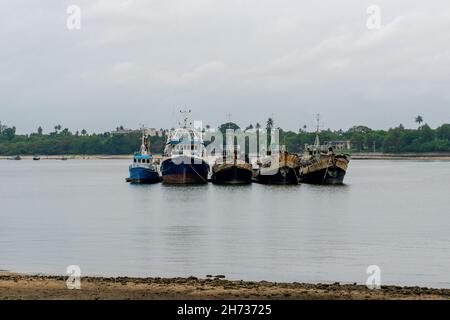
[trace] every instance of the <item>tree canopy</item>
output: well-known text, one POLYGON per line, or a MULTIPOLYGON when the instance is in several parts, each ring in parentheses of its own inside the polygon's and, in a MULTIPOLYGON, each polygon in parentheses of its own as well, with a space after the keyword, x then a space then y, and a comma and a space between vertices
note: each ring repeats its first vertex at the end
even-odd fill
MULTIPOLYGON (((120 154, 131 154, 139 149, 141 137, 139 132, 127 133, 88 133, 84 128, 74 134, 68 129, 59 125, 55 126, 55 131, 48 134, 42 133, 42 128, 36 133, 22 135, 16 133, 16 128, 3 125, 0 132, 0 155, 31 155, 35 154, 46 155, 78 154, 82 155, 105 154, 115 155, 120 154)), ((386 130, 375 130, 362 125, 355 126, 347 130, 321 130, 319 139, 323 143, 333 141, 350 141, 354 152, 386 152, 391 153, 414 152, 450 152, 450 124, 444 124, 434 129, 425 123, 416 129, 407 129, 402 125, 386 130)), ((304 129, 297 132, 280 130, 280 143, 285 145, 287 150, 291 152, 300 152, 306 144, 313 144, 316 132, 309 132, 304 129)), ((154 136, 150 138, 152 153, 161 153, 165 145, 166 136, 154 136)), ((240 129, 239 124, 228 122, 219 126, 219 130, 223 133, 228 129, 240 129)), ((261 127, 256 124, 256 128, 261 127)))

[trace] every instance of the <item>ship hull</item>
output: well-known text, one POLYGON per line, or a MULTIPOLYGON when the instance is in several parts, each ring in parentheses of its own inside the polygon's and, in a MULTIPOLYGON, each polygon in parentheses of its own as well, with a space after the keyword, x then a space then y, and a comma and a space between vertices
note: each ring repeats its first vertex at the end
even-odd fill
POLYGON ((234 165, 218 165, 214 167, 212 178, 212 182, 216 184, 230 184, 234 185, 241 184, 248 184, 252 183, 252 177, 253 173, 250 165, 250 169, 234 165))
POLYGON ((275 174, 263 175, 259 172, 255 180, 259 183, 263 184, 282 185, 293 185, 299 183, 298 175, 293 167, 280 167, 275 174))
POLYGON ((161 181, 160 177, 157 171, 151 169, 139 167, 134 167, 129 169, 130 177, 126 180, 132 183, 149 184, 153 183, 157 183, 161 181))
POLYGON ((185 157, 178 157, 175 162, 172 158, 167 159, 163 161, 161 165, 162 181, 165 184, 204 184, 208 182, 207 177, 208 179, 209 165, 203 160, 199 161, 196 159, 187 156, 185 157))
POLYGON ((306 174, 301 175, 300 179, 302 183, 315 184, 335 185, 339 185, 343 184, 344 178, 346 173, 347 172, 337 167, 332 167, 328 168, 322 169, 316 171, 310 172, 306 174))
POLYGON ((300 171, 300 179, 302 183, 319 184, 325 184, 332 185, 343 184, 344 178, 348 167, 349 159, 345 156, 323 155, 320 160, 312 163, 308 165, 302 167, 300 171))

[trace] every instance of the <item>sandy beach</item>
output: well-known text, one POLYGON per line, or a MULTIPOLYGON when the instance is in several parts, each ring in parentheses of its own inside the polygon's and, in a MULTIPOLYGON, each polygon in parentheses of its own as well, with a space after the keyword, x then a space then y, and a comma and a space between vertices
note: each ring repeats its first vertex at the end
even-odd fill
POLYGON ((379 290, 369 290, 364 285, 330 284, 277 283, 263 281, 259 282, 233 281, 218 278, 198 279, 194 277, 186 278, 140 278, 120 277, 114 278, 92 277, 82 277, 80 290, 67 290, 65 276, 26 275, 6 272, 1 272, 0 277, 0 299, 53 299, 57 300, 78 299, 88 300, 109 299, 121 299, 145 300, 162 299, 166 300, 181 299, 292 299, 300 300, 307 299, 371 299, 396 299, 409 300, 450 299, 450 289, 434 289, 415 287, 384 286, 379 290))

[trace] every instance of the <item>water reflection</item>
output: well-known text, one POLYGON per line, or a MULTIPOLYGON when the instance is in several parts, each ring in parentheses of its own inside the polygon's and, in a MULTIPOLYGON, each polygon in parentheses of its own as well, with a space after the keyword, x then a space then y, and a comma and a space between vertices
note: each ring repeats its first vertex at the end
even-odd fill
POLYGON ((434 286, 448 286, 447 271, 450 266, 450 249, 447 226, 450 222, 448 190, 450 183, 441 177, 450 175, 450 163, 444 162, 352 161, 344 186, 299 185, 295 186, 272 186, 255 184, 234 186, 213 185, 179 186, 158 184, 152 185, 131 185, 124 182, 128 161, 71 161, 66 162, 46 161, 0 162, 0 193, 1 199, 0 222, 0 268, 22 272, 63 273, 68 264, 80 264, 84 274, 159 276, 179 276, 215 274, 225 274, 228 278, 254 280, 295 281, 365 282, 365 268, 373 263, 381 266, 385 283, 434 286))

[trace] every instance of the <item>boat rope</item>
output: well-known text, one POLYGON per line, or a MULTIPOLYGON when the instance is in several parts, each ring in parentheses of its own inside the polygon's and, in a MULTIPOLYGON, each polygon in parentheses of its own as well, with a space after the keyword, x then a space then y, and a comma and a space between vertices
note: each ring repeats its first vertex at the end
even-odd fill
POLYGON ((329 161, 328 159, 326 169, 323 179, 324 181, 328 173, 328 168, 329 170, 330 162, 332 161, 332 157, 334 156, 330 156, 329 161))
POLYGON ((296 176, 298 182, 300 182, 300 179, 298 175, 297 174, 295 166, 293 169, 294 173, 296 176))
POLYGON ((196 169, 191 165, 193 164, 190 164, 191 169, 203 180, 207 183, 208 182, 203 176, 198 173, 196 169))

